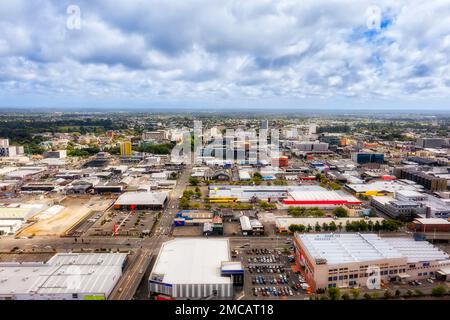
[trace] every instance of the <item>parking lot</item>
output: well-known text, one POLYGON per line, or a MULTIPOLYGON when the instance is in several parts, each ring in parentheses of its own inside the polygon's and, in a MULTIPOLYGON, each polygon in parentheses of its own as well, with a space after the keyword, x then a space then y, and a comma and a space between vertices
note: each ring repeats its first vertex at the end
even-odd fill
POLYGON ((245 299, 308 299, 307 286, 303 278, 294 272, 291 267, 293 258, 289 253, 285 252, 279 248, 261 248, 248 246, 235 251, 236 256, 242 261, 245 270, 244 289, 245 299))
POLYGON ((122 211, 110 210, 92 225, 86 233, 90 236, 112 236, 114 230, 114 226, 116 226, 117 236, 138 237, 147 234, 151 231, 158 214, 158 212, 150 211, 122 211))

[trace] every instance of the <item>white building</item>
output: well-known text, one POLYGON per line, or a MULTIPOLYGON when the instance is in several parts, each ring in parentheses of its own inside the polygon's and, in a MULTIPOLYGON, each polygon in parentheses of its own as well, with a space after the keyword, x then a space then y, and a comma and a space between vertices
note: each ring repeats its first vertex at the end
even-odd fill
POLYGON ((9 143, 9 139, 0 139, 0 157, 12 157, 22 155, 24 154, 24 147, 22 146, 11 146, 9 143))
POLYGON ((149 279, 149 291, 155 295, 163 295, 177 299, 204 299, 212 297, 223 298, 233 298, 233 287, 234 277, 244 273, 239 263, 231 270, 225 266, 229 266, 229 262, 231 261, 229 243, 228 239, 208 239, 186 238, 184 239, 175 239, 164 243, 161 248, 149 279))
POLYGON ((40 262, 24 263, 11 262, 7 263, 0 263, 0 300, 106 300, 122 275, 122 270, 126 260, 127 254, 123 253, 59 253, 45 263, 40 262))
POLYGON ((13 234, 17 232, 26 221, 38 213, 47 208, 48 208, 46 204, 41 204, 37 203, 31 204, 12 203, 8 204, 0 204, 0 233, 7 234, 13 234))

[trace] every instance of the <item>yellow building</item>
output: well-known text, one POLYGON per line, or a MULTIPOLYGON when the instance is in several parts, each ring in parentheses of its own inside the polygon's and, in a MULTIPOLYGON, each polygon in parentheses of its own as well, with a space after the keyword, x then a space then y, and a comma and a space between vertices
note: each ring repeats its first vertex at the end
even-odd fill
POLYGON ((124 141, 126 142, 121 142, 120 147, 120 152, 122 157, 130 157, 132 153, 132 145, 130 141, 124 141))

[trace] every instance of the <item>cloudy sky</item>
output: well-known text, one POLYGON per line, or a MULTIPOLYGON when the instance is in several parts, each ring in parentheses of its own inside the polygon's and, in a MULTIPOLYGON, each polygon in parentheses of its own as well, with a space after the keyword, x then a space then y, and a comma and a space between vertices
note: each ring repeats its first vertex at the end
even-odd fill
POLYGON ((6 0, 0 2, 0 107, 146 107, 179 107, 208 109, 265 107, 271 110, 277 108, 450 108, 450 0, 417 1, 311 0, 103 0, 91 1, 6 0))

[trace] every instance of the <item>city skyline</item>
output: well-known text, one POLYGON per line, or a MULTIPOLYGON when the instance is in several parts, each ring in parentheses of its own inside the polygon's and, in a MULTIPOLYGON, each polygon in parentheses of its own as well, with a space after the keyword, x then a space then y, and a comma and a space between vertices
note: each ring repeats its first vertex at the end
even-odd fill
POLYGON ((216 3, 201 1, 180 4, 172 1, 76 1, 42 1, 31 4, 24 1, 4 2, 0 4, 0 56, 1 108, 50 108, 71 109, 75 108, 114 109, 186 109, 220 111, 226 108, 235 109, 340 110, 445 110, 449 108, 450 84, 448 56, 450 45, 450 34, 447 29, 450 8, 446 2, 400 1, 393 3, 386 1, 324 1, 223 1, 216 3))

